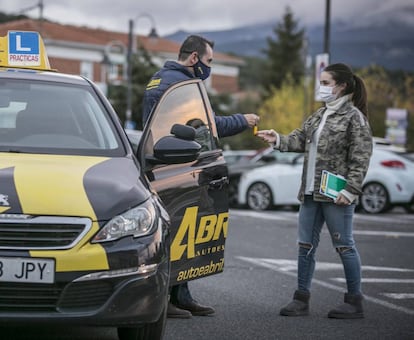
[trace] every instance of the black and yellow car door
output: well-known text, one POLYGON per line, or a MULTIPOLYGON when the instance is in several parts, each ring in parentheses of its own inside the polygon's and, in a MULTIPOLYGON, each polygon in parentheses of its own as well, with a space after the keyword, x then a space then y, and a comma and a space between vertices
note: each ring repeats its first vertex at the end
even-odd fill
POLYGON ((201 145, 201 152, 195 161, 179 164, 146 164, 145 168, 152 187, 158 194, 165 205, 171 219, 171 284, 187 281, 222 272, 224 267, 224 254, 228 223, 228 186, 227 167, 218 144, 217 132, 210 105, 204 85, 200 80, 191 80, 176 84, 167 90, 152 113, 147 123, 145 131, 140 144, 140 152, 148 157, 152 153, 155 143, 161 138, 170 134, 172 126, 177 123, 192 126, 196 132, 195 140, 201 145))

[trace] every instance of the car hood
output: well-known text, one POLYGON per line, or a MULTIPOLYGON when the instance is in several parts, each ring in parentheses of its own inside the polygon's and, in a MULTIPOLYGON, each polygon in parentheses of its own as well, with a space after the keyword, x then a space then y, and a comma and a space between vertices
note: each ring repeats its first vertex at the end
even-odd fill
POLYGON ((18 214, 89 217, 93 220, 106 220, 147 199, 150 194, 140 179, 139 169, 134 161, 128 158, 115 158, 53 155, 33 154, 2 154, 0 156, 0 214, 18 214))

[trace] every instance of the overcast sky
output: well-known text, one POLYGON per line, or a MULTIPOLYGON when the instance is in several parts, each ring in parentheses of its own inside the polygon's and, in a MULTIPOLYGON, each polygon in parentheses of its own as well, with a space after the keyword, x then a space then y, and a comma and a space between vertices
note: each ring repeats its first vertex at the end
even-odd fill
MULTIPOLYGON (((147 34, 152 26, 151 21, 153 21, 159 34, 164 35, 169 34, 181 29, 192 32, 228 29, 255 23, 279 20, 283 15, 288 4, 301 26, 317 23, 323 24, 325 19, 325 8, 326 0, 200 0, 65 0, 43 0, 44 8, 43 14, 45 18, 64 24, 84 25, 93 28, 100 28, 123 32, 128 32, 128 19, 135 19, 135 33, 147 34)), ((414 7, 413 0, 331 0, 331 14, 332 20, 339 19, 346 21, 363 21, 366 16, 373 17, 383 17, 392 13, 396 9, 406 8, 403 20, 414 22, 414 7)), ((16 14, 23 10, 37 5, 40 0, 0 0, 0 10, 9 14, 16 14)), ((35 8, 24 13, 29 16, 35 18, 39 18, 39 9, 35 8)))

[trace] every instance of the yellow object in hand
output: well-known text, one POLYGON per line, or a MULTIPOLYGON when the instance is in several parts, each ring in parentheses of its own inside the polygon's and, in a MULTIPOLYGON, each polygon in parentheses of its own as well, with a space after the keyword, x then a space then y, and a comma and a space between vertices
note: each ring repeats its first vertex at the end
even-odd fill
POLYGON ((256 135, 257 135, 258 131, 258 129, 257 125, 254 125, 253 130, 253 134, 256 135))

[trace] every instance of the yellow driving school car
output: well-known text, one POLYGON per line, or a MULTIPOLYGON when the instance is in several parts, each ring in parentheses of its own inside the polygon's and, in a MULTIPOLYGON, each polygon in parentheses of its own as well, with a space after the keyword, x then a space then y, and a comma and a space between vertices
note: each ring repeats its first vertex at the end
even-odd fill
POLYGON ((0 38, 0 324, 23 323, 57 323, 117 327, 120 339, 161 339, 164 332, 168 294, 170 285, 223 272, 225 243, 228 221, 227 189, 227 167, 220 149, 212 112, 203 82, 196 79, 178 83, 168 89, 152 113, 142 133, 137 150, 133 149, 117 116, 109 102, 96 85, 82 76, 66 75, 51 69, 41 36, 36 32, 9 31, 6 36, 0 38), (198 143, 196 130, 186 123, 193 119, 201 119, 208 128, 208 139, 198 143))

